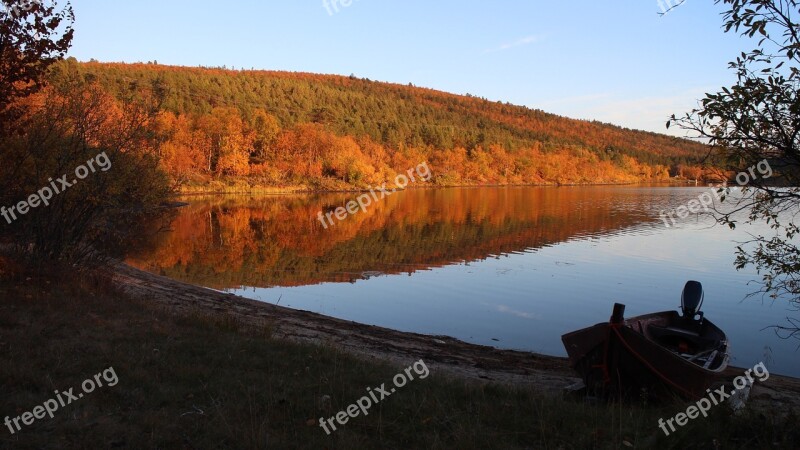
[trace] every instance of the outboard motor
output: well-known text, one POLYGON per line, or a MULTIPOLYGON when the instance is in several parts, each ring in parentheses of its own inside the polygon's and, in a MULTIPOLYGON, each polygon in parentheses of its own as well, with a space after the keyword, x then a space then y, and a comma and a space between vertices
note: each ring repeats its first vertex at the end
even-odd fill
POLYGON ((692 320, 698 315, 700 316, 699 321, 703 320, 703 314, 700 310, 704 296, 703 289, 701 283, 697 281, 688 281, 683 290, 681 301, 681 307, 684 318, 692 320))

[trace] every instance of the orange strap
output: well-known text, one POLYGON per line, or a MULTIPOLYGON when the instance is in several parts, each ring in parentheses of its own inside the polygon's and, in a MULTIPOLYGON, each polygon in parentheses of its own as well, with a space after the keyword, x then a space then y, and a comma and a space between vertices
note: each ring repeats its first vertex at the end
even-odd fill
POLYGON ((593 365, 592 368, 601 368, 603 373, 603 383, 606 385, 610 383, 611 381, 608 368, 608 353, 610 344, 611 332, 609 329, 605 342, 604 347, 604 354, 602 364, 593 365))
POLYGON ((620 324, 610 324, 610 328, 615 332, 621 342, 627 349, 631 353, 635 356, 654 373, 663 381, 686 395, 690 398, 697 398, 697 396, 693 394, 671 380, 656 369, 644 358, 640 355, 626 342, 618 328, 622 325, 620 324))

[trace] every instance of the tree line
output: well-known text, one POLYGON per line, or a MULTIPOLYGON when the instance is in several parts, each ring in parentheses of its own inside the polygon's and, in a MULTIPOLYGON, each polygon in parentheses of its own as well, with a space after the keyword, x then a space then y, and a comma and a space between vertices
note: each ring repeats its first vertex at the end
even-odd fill
POLYGON ((392 178, 394 174, 426 161, 433 167, 435 185, 619 183, 664 180, 697 163, 706 155, 704 146, 692 141, 592 122, 569 119, 533 109, 467 96, 459 96, 416 87, 382 83, 351 77, 282 72, 248 71, 163 66, 155 64, 80 63, 69 59, 55 66, 49 78, 56 85, 61 79, 77 77, 97 84, 115 98, 126 98, 132 90, 157 85, 164 95, 159 115, 152 123, 163 167, 177 185, 198 184, 228 177, 246 177, 261 185, 302 185, 317 189, 363 188, 392 178))

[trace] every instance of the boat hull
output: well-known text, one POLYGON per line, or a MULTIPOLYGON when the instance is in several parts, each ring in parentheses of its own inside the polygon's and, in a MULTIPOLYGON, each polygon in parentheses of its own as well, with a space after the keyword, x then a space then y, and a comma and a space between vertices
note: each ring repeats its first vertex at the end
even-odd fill
POLYGON ((707 395, 707 390, 721 381, 721 374, 727 366, 727 341, 723 332, 706 319, 696 334, 686 332, 689 343, 681 342, 680 336, 663 336, 656 333, 682 319, 676 313, 669 311, 631 318, 619 323, 602 323, 563 335, 562 340, 569 356, 572 367, 581 374, 589 392, 593 394, 667 396, 676 394, 686 398, 698 399, 707 395), (690 359, 704 353, 708 355, 703 363, 690 359))

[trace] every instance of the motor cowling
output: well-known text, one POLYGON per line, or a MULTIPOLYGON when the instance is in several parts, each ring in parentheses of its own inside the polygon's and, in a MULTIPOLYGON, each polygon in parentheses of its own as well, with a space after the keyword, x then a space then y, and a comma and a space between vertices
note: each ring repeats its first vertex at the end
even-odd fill
POLYGON ((704 295, 703 289, 701 283, 697 281, 690 280, 686 284, 683 290, 681 301, 681 305, 682 313, 684 318, 693 319, 699 314, 702 319, 702 314, 700 311, 700 307, 702 306, 704 295))

